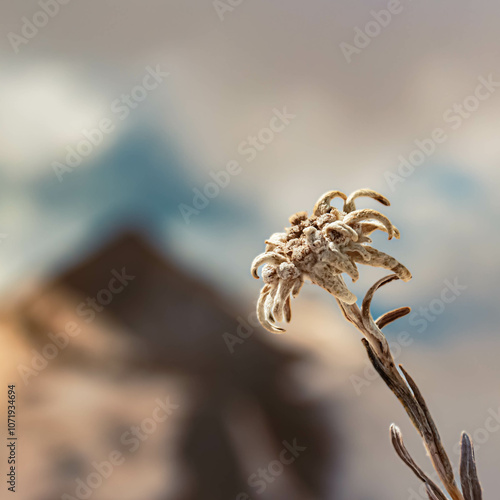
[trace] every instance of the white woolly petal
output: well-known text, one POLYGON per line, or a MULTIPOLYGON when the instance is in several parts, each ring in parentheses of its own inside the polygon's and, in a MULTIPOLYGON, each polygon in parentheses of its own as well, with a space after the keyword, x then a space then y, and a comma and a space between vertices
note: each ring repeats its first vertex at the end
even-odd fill
POLYGON ((259 267, 264 264, 271 264, 278 265, 283 262, 286 262, 287 260, 285 257, 274 252, 264 252, 256 257, 252 263, 251 268, 251 272, 254 277, 258 279, 259 277, 257 272, 259 267))
POLYGON ((342 301, 348 304, 352 304, 356 302, 357 298, 347 287, 341 276, 333 273, 330 267, 323 263, 319 263, 314 266, 311 278, 314 282, 342 301))
POLYGON ((294 298, 298 295, 304 283, 304 277, 302 274, 295 282, 293 287, 291 293, 294 298))
POLYGON ((392 224, 388 218, 379 212, 375 210, 369 209, 365 209, 361 210, 357 210, 346 215, 343 220, 346 224, 354 224, 354 223, 372 219, 380 221, 384 225, 387 230, 389 238, 390 240, 394 235, 394 228, 392 224))
POLYGON ((356 209, 354 201, 356 199, 359 197, 369 197, 374 199, 386 206, 390 206, 390 201, 379 193, 370 189, 360 189, 350 194, 345 203, 344 207, 344 211, 348 213, 356 209))
POLYGON ((327 225, 323 229, 327 237, 330 237, 330 233, 337 232, 353 240, 353 241, 357 241, 359 236, 357 232, 352 228, 345 223, 340 221, 336 221, 327 225))
POLYGON ((353 281, 357 281, 359 278, 359 272, 355 264, 352 262, 350 257, 344 254, 337 250, 332 253, 334 257, 329 261, 338 269, 342 272, 346 273, 351 277, 353 281))
POLYGON ((268 285, 262 289, 257 305, 257 316, 259 321, 264 328, 269 331, 273 333, 283 333, 285 330, 274 325, 269 321, 266 311, 265 305, 270 295, 270 289, 268 285))
POLYGON ((283 320, 283 309, 285 305, 286 300, 289 296, 294 284, 294 281, 287 281, 281 280, 279 283, 276 294, 274 300, 272 310, 272 315, 275 321, 279 322, 283 320))
MULTIPOLYGON (((371 258, 369 262, 364 261, 361 263, 367 264, 374 267, 379 267, 393 271, 396 274, 404 281, 408 281, 412 278, 410 271, 398 261, 391 256, 375 249, 371 247, 364 247, 367 252, 369 252, 371 258)), ((362 262, 354 255, 354 260, 358 262, 362 262)))
POLYGON ((313 215, 318 216, 328 212, 332 208, 330 204, 331 200, 338 197, 346 201, 347 197, 345 194, 339 191, 329 191, 321 196, 316 203, 313 210, 313 215))
POLYGON ((370 261, 371 257, 371 253, 367 251, 367 247, 359 244, 354 244, 354 243, 345 247, 345 251, 348 252, 354 252, 360 255, 360 256, 363 260, 367 262, 370 261))

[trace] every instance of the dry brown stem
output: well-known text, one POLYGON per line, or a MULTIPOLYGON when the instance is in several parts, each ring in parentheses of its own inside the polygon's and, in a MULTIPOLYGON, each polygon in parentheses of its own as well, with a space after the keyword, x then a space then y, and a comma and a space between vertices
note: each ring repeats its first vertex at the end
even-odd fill
MULTIPOLYGON (((371 316, 370 305, 376 290, 399 277, 395 275, 390 275, 381 279, 367 292, 361 309, 356 305, 340 304, 345 317, 358 328, 365 337, 362 341, 371 362, 377 372, 401 403, 421 437, 432 463, 441 481, 452 500, 482 500, 481 489, 477 474, 472 444, 467 434, 463 433, 462 444, 462 455, 460 471, 463 494, 457 486, 452 467, 429 409, 416 383, 402 365, 396 366, 387 341, 381 330, 380 325, 384 326, 410 312, 410 308, 401 308, 385 314, 375 322, 371 316)), ((391 428, 391 438, 395 449, 400 457, 426 485, 429 498, 443 500, 447 497, 414 462, 405 447, 400 430, 394 424, 391 428)))

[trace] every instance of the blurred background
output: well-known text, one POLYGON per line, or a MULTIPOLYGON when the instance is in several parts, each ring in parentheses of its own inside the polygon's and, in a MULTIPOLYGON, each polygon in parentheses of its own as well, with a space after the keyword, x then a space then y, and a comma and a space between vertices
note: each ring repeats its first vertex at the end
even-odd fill
MULTIPOLYGON (((0 337, 0 372, 5 391, 0 408, 6 412, 7 383, 15 383, 18 395, 18 498, 25 500, 92 498, 96 500, 214 500, 283 499, 388 500, 425 498, 417 480, 395 455, 388 439, 389 424, 396 421, 418 463, 431 471, 424 449, 398 402, 370 369, 357 331, 344 321, 332 297, 308 284, 293 305, 294 318, 286 335, 274 336, 258 328, 253 310, 261 285, 250 276, 249 264, 271 233, 280 230, 295 211, 309 210, 325 190, 370 187, 389 197, 393 206, 383 210, 401 230, 402 240, 387 242, 382 234, 375 236, 377 245, 403 262, 414 273, 412 282, 390 284, 374 301, 375 314, 410 304, 414 313, 386 329, 398 361, 405 363, 426 396, 454 465, 458 464, 457 445, 462 429, 472 434, 485 496, 497 490, 500 437, 498 302, 500 268, 493 258, 499 251, 500 73, 499 4, 489 1, 369 1, 226 0, 130 1, 26 0, 2 4, 0 48, 0 337)), ((359 297, 385 271, 363 268, 362 278, 352 287, 359 297)))

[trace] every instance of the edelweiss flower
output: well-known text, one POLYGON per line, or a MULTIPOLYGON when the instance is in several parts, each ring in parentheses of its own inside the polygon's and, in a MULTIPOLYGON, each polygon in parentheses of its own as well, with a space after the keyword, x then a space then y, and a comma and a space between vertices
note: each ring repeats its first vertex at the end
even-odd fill
POLYGON ((285 330, 275 324, 283 320, 289 322, 291 318, 290 297, 298 294, 306 278, 324 288, 342 302, 353 305, 358 299, 347 287, 341 275, 346 272, 355 282, 359 276, 356 263, 389 269, 404 281, 411 280, 411 273, 394 258, 370 246, 370 234, 378 229, 388 233, 388 239, 399 238, 399 232, 389 219, 377 211, 370 209, 356 210, 355 201, 358 197, 370 197, 387 206, 391 205, 387 199, 375 191, 368 189, 362 189, 354 192, 348 197, 340 191, 331 191, 323 195, 314 206, 312 217, 308 217, 306 212, 298 212, 289 219, 291 227, 286 228, 286 232, 273 234, 266 242, 266 251, 255 258, 250 269, 255 278, 259 278, 257 270, 263 264, 262 277, 265 285, 262 289, 257 306, 258 319, 266 329, 279 334, 285 330), (344 200, 343 212, 331 206, 331 200, 337 197, 344 200))

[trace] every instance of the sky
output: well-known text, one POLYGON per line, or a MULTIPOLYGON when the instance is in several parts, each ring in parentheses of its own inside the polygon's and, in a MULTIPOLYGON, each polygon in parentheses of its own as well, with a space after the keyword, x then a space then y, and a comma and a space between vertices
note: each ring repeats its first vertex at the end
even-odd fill
MULTIPOLYGON (((326 190, 372 187, 390 198, 393 206, 385 211, 402 231, 402 241, 386 243, 380 234, 376 243, 402 260, 415 274, 411 284, 381 293, 381 311, 401 296, 418 310, 440 296, 447 280, 462 282, 467 289, 444 311, 449 328, 481 322, 486 331, 496 323, 497 266, 493 263, 499 242, 494 228, 499 215, 497 114, 500 104, 496 71, 498 51, 494 19, 499 7, 491 2, 400 3, 380 33, 363 41, 358 35, 378 16, 388 16, 388 2, 350 3, 253 2, 220 12, 211 2, 108 2, 66 3, 33 35, 26 26, 42 9, 37 2, 10 5, 1 21, 4 35, 0 48, 0 166, 0 229, 5 265, 0 273, 0 288, 8 295, 21 282, 53 275, 132 222, 146 231, 165 252, 230 293, 248 297, 256 290, 247 265, 263 248, 263 239, 285 226, 291 212, 311 209, 317 197, 326 190), (217 174, 223 185, 212 198, 198 198, 199 210, 193 204, 217 174), (79 161, 70 156, 89 136, 96 142, 79 161), (265 133, 271 123, 280 123, 275 132, 265 133)), ((375 274, 367 271, 367 279, 353 286, 361 292, 375 274)), ((435 334, 431 323, 427 337, 435 334)))

